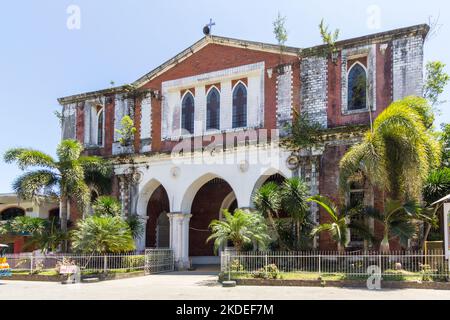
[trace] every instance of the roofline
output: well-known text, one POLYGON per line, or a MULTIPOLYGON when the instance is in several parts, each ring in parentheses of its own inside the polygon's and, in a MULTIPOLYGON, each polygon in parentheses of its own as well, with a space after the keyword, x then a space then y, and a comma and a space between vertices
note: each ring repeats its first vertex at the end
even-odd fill
MULTIPOLYGON (((326 49, 328 45, 320 45, 304 49, 295 47, 288 47, 260 42, 237 39, 219 36, 205 36, 191 46, 151 71, 130 84, 107 89, 100 90, 59 98, 58 101, 61 105, 83 101, 101 96, 123 93, 131 87, 139 88, 162 73, 189 57, 211 43, 216 44, 274 53, 279 53, 283 48, 283 54, 299 56, 301 54, 306 56, 316 54, 326 49)), ((341 49, 347 46, 363 45, 370 43, 378 43, 408 36, 416 35, 420 35, 425 39, 430 29, 429 25, 424 24, 412 26, 373 34, 339 41, 335 44, 337 49, 341 49)))

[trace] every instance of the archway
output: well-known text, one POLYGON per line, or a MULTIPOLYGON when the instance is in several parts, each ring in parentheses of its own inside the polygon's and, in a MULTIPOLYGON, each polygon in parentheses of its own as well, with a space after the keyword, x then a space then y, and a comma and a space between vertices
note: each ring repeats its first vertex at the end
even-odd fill
POLYGON ((170 211, 170 205, 167 193, 164 187, 161 184, 151 195, 147 205, 147 214, 146 237, 146 247, 149 248, 157 247, 162 248, 166 248, 170 246, 170 227, 167 215, 170 211))
POLYGON ((24 216, 26 215, 25 210, 19 207, 11 207, 5 209, 1 212, 0 213, 0 221, 4 221, 11 220, 17 217, 24 216))
POLYGON ((211 257, 215 256, 213 242, 205 243, 210 234, 209 226, 212 220, 221 218, 221 214, 222 210, 227 209, 232 212, 238 207, 236 196, 231 186, 224 180, 218 177, 215 177, 204 183, 195 194, 192 203, 190 211, 192 215, 190 222, 189 239, 189 254, 193 259, 193 264, 208 264, 212 259, 204 260, 198 257, 211 257))
POLYGON ((60 218, 60 209, 58 208, 54 208, 49 211, 48 217, 49 221, 53 221, 58 222, 60 218))

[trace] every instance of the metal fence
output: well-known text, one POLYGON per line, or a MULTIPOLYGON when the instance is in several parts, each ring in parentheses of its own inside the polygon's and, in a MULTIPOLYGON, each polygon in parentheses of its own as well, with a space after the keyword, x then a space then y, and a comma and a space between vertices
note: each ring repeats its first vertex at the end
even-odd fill
POLYGON ((134 252, 123 254, 106 254, 101 255, 97 254, 39 254, 31 253, 11 254, 5 255, 12 271, 17 273, 20 272, 33 274, 46 273, 59 273, 59 268, 63 265, 77 265, 83 273, 93 273, 102 272, 106 273, 123 272, 144 271, 145 267, 145 254, 134 252))
POLYGON ((358 252, 352 253, 342 252, 238 252, 226 249, 221 256, 221 272, 233 276, 267 276, 274 275, 311 274, 319 276, 338 275, 344 277, 366 277, 375 271, 385 278, 400 279, 411 277, 432 278, 445 278, 449 275, 447 262, 443 250, 429 251, 416 251, 381 253, 377 252, 358 252))
POLYGON ((145 274, 154 274, 174 271, 175 266, 174 263, 174 253, 172 249, 146 249, 145 254, 145 274))

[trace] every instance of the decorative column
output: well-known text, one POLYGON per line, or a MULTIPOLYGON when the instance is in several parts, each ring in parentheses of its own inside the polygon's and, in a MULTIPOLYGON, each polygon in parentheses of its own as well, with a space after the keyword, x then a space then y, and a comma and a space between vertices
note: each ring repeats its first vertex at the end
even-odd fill
POLYGON ((185 270, 190 267, 189 256, 189 226, 190 218, 193 216, 189 214, 177 213, 169 213, 168 215, 170 223, 170 248, 174 251, 175 259, 175 263, 179 270, 185 270))

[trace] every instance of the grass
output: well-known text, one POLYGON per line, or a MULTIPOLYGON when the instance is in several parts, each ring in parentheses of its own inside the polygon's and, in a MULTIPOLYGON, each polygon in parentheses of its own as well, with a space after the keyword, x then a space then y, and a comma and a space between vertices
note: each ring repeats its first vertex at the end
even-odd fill
MULTIPOLYGON (((60 274, 54 269, 48 269, 46 270, 40 271, 31 275, 29 271, 19 270, 12 270, 12 274, 15 275, 23 275, 30 276, 34 275, 43 276, 57 276, 60 274)), ((108 270, 108 274, 126 274, 142 272, 143 270, 120 269, 114 269, 116 270, 108 270)), ((97 275, 102 273, 102 271, 94 270, 83 270, 81 275, 97 275)))
MULTIPOLYGON (((369 276, 361 275, 362 276, 339 274, 331 274, 321 275, 318 273, 310 273, 299 272, 295 273, 278 273, 278 280, 289 280, 312 281, 318 280, 325 281, 342 281, 346 280, 361 281, 366 281, 369 276)), ((441 282, 445 281, 445 277, 429 277, 421 273, 415 273, 402 270, 385 270, 389 275, 383 275, 382 280, 386 281, 415 282, 419 281, 430 282, 441 282)), ((252 273, 232 273, 231 278, 235 280, 244 279, 256 279, 252 273)), ((228 279, 228 274, 221 274, 221 278, 228 279)))

